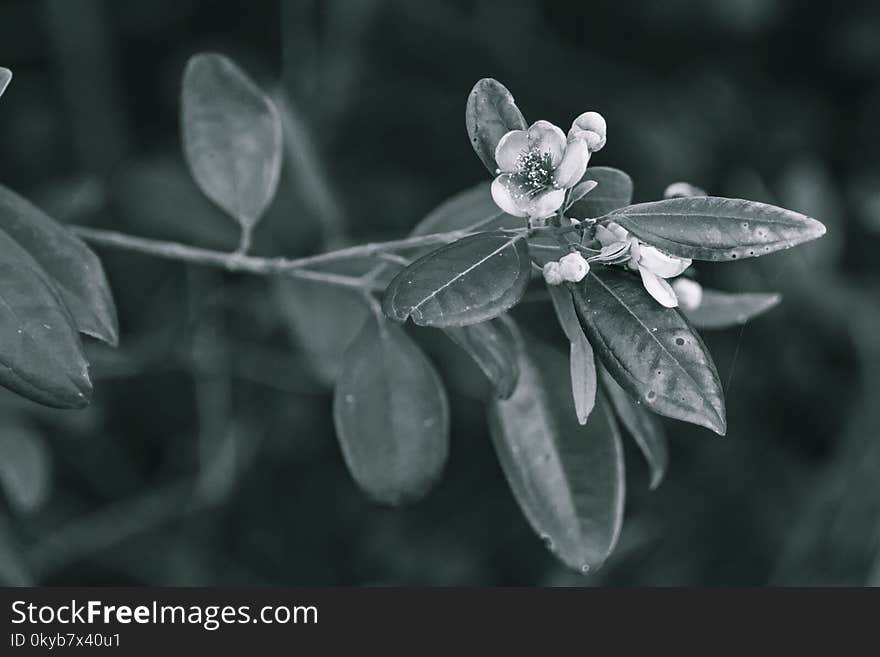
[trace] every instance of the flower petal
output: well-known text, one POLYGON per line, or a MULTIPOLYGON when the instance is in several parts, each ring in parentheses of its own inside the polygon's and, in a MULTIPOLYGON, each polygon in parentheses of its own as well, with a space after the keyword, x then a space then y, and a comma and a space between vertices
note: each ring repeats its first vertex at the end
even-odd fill
POLYGON ((566 138, 565 134, 561 129, 549 122, 544 120, 539 120, 532 124, 528 130, 529 144, 530 147, 535 147, 541 152, 545 152, 550 154, 551 164, 554 168, 557 167, 563 158, 566 146, 566 138))
POLYGON ((584 131, 591 131, 595 133, 602 139, 603 143, 607 135, 607 125, 603 116, 597 112, 589 111, 581 114, 573 121, 570 133, 577 130, 584 131))
POLYGON ((507 213, 514 216, 523 217, 528 215, 527 211, 520 208, 511 190, 511 182, 509 174, 503 174, 496 177, 491 186, 491 191, 493 199, 500 209, 507 213))
POLYGON ((515 171, 517 160, 523 152, 527 151, 529 146, 529 141, 528 132, 524 130, 514 130, 505 134, 498 143, 496 147, 495 154, 496 163, 502 173, 509 173, 515 171))
POLYGON ((521 207, 526 210, 529 217, 536 218, 545 218, 554 214, 563 204, 565 197, 565 190, 559 189, 553 189, 544 191, 529 199, 528 207, 520 201, 521 207))
POLYGON ((587 144, 590 152, 598 152, 603 148, 606 142, 606 138, 591 130, 586 130, 572 129, 569 133, 569 139, 576 138, 583 139, 587 144))
POLYGON ((638 269, 642 279, 643 284, 647 292, 659 303, 663 306, 669 308, 673 308, 678 306, 678 301, 674 291, 669 283, 643 267, 639 265, 638 269))
POLYGON ((656 248, 646 244, 640 244, 639 249, 638 265, 647 269, 655 274, 664 278, 672 278, 681 274, 691 265, 691 259, 684 259, 665 254, 656 248))
POLYGON ((590 153, 587 143, 581 139, 576 138, 568 140, 563 157, 559 165, 554 172, 554 181, 557 187, 566 189, 574 186, 580 181, 586 170, 590 155, 590 153))
POLYGON ((595 236, 602 246, 606 247, 619 242, 624 242, 626 241, 625 237, 622 237, 611 228, 612 223, 607 226, 600 224, 596 226, 595 232, 595 236))
POLYGON ((641 243, 635 238, 631 236, 628 240, 630 244, 630 259, 627 263, 627 267, 632 270, 635 271, 640 268, 639 264, 640 260, 640 251, 641 243))

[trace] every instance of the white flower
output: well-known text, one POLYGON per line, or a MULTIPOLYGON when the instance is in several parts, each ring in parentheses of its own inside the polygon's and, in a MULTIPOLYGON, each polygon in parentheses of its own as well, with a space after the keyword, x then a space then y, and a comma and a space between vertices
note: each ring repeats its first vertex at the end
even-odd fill
POLYGON ((497 205, 508 214, 537 219, 547 218, 555 213, 564 203, 566 190, 580 182, 586 170, 590 154, 587 142, 577 137, 567 139, 561 129, 546 121, 537 121, 527 130, 513 130, 504 135, 497 145, 495 155, 499 173, 491 187, 492 195, 497 205))
POLYGON ((546 263, 543 267, 543 274, 545 281, 548 285, 560 285, 564 280, 561 273, 559 263, 555 261, 551 261, 546 263))
POLYGON ((573 252, 562 257, 559 261, 559 272, 563 280, 570 282, 580 282, 590 270, 588 261, 579 253, 573 252))
POLYGON ((701 305, 703 294, 703 288, 699 283, 691 279, 684 277, 680 277, 673 280, 671 284, 681 307, 686 310, 695 310, 701 305))
POLYGON ((605 119, 597 112, 590 111, 582 114, 575 119, 568 134, 568 138, 582 138, 588 145, 590 152, 596 152, 602 149, 606 142, 607 138, 607 127, 605 119))
POLYGON ((653 298, 665 307, 672 308, 678 306, 678 300, 672 287, 665 279, 677 277, 691 265, 691 259, 677 257, 667 254, 652 246, 648 245, 629 235, 628 231, 613 221, 605 226, 597 226, 596 237, 604 248, 612 246, 619 248, 622 242, 628 242, 630 258, 626 266, 640 274, 644 287, 653 298))

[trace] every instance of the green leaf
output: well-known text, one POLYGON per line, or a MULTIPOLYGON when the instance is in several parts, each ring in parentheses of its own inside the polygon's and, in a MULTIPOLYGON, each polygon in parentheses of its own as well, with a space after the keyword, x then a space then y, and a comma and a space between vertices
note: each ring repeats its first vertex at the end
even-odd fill
POLYGON ((77 332, 73 326, 73 321, 53 283, 32 257, 4 232, 0 230, 0 384, 19 394, 44 405, 61 408, 82 408, 89 403, 92 391, 88 368, 77 332))
POLYGON ((596 181, 598 186, 571 206, 566 212, 566 216, 582 219, 587 218, 596 218, 628 205, 632 202, 633 188, 633 182, 629 175, 618 169, 610 167, 597 166, 588 168, 581 182, 596 181))
POLYGON ((572 287, 574 303, 582 325, 599 358, 621 386, 652 410, 662 415, 704 426, 722 435, 726 432, 723 392, 714 364, 702 340, 677 310, 664 308, 649 296, 635 276, 621 269, 610 267, 598 267, 591 270, 582 283, 572 287))
POLYGON ((523 130, 527 128, 526 122, 509 91, 499 82, 490 78, 484 78, 477 82, 469 95, 466 108, 466 126, 471 143, 476 153, 493 176, 498 168, 495 159, 495 149, 501 138, 508 132, 514 130, 523 130))
POLYGON ((650 471, 650 489, 656 489, 664 478, 668 463, 668 447, 664 428, 659 418, 630 397, 602 367, 600 372, 603 388, 623 425, 636 443, 647 461, 650 471))
POLYGON ((571 294, 567 287, 547 285, 559 323, 570 343, 570 365, 571 387, 577 418, 581 425, 585 425, 595 405, 597 386, 595 361, 593 350, 583 331, 575 311, 571 294))
POLYGON ((780 303, 782 296, 777 293, 742 293, 736 294, 708 289, 704 289, 700 306, 695 309, 682 311, 689 321, 697 328, 712 329, 721 329, 744 324, 751 319, 768 311, 780 303))
POLYGON ((441 327, 461 326, 479 323, 496 317, 513 306, 522 298, 530 278, 530 263, 527 245, 523 236, 491 232, 469 237, 444 246, 420 258, 396 275, 385 291, 383 308, 389 318, 402 322, 411 316, 417 325, 441 327))
POLYGON ((274 197, 279 181, 282 157, 282 127, 280 117, 273 103, 239 67, 226 57, 211 53, 194 55, 187 64, 182 86, 182 127, 185 155, 193 176, 204 193, 223 210, 238 220, 245 231, 249 231, 258 221, 274 197))
POLYGON ((0 184, 0 228, 32 257, 52 279, 79 331, 115 346, 118 342, 118 321, 112 295, 101 262, 86 244, 25 199, 0 184))
POLYGON ((415 501, 425 495, 441 475, 448 455, 449 412, 446 395, 435 369, 400 326, 376 317, 367 321, 346 352, 334 396, 334 421, 345 461, 355 481, 373 500, 392 505, 415 501))
POLYGON ((556 350, 531 342, 529 349, 520 351, 520 380, 512 397, 505 401, 495 401, 489 408, 490 432, 501 464, 514 495, 533 529, 542 536, 557 556, 568 566, 583 571, 600 566, 612 551, 617 541, 622 523, 625 488, 623 455, 618 428, 602 399, 589 424, 584 427, 577 424, 566 375, 564 358, 556 350))
POLYGON ((12 79, 12 73, 10 70, 0 66, 0 96, 2 96, 12 79))
POLYGON ((274 284, 275 299, 283 320, 289 329, 292 339, 301 347, 312 370, 322 382, 329 385, 336 381, 345 351, 361 328, 368 314, 368 310, 361 296, 353 291, 339 288, 334 289, 321 282, 279 277, 274 284))
POLYGON ((509 326, 500 317, 496 319, 467 326, 447 328, 443 330, 451 340, 470 355, 492 384, 498 398, 507 399, 513 394, 519 375, 517 352, 518 344, 509 326))
POLYGON ((435 208, 419 222, 413 230, 411 235, 422 235, 461 230, 488 230, 502 228, 523 228, 526 224, 525 219, 506 214, 495 204, 490 192, 491 182, 484 182, 462 191, 449 198, 435 208))
POLYGON ((0 427, 0 485, 4 489, 11 506, 20 513, 30 513, 39 509, 48 500, 51 480, 51 470, 50 453, 42 437, 30 427, 20 423, 6 421, 0 427))
POLYGON ((720 261, 759 256, 791 247, 821 237, 825 232, 825 226, 816 220, 796 212, 759 202, 715 197, 685 197, 632 205, 612 213, 606 217, 618 223, 640 239, 672 255, 684 258, 720 261))

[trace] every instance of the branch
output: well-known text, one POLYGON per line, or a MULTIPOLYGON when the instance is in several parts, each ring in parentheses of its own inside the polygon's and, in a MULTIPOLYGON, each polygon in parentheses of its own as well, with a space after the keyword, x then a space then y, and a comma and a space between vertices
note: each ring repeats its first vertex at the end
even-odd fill
POLYGON ((452 242, 475 233, 465 230, 410 237, 392 241, 368 243, 301 258, 292 259, 280 257, 268 258, 218 251, 171 242, 139 237, 117 232, 73 225, 68 228, 79 237, 91 243, 112 248, 123 249, 157 257, 210 266, 221 267, 230 271, 266 275, 283 275, 361 289, 377 289, 371 281, 360 278, 305 269, 308 267, 346 260, 378 256, 387 257, 389 252, 452 242))

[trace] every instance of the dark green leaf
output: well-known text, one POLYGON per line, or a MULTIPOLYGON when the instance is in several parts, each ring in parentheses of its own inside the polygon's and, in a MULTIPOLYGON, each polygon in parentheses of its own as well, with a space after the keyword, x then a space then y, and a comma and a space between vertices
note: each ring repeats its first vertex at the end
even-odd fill
POLYGON ((584 329, 600 359, 621 386, 659 414, 704 426, 722 435, 726 430, 723 394, 715 366, 702 340, 677 310, 665 308, 652 299, 635 276, 621 269, 609 267, 599 267, 591 270, 583 282, 572 288, 575 307, 584 329))
POLYGON ((585 425, 595 405, 597 387, 596 370, 593 350, 583 331, 574 308, 572 296, 567 286, 553 286, 547 285, 553 303, 557 318, 570 343, 570 364, 571 388, 577 417, 580 424, 585 425))
POLYGON ((622 523, 625 486, 623 456, 618 429, 603 399, 586 427, 577 424, 566 375, 564 358, 557 352, 545 346, 532 344, 528 350, 520 350, 520 380, 512 397, 506 401, 496 401, 490 407, 490 430, 500 462, 517 501, 534 530, 542 536, 557 556, 568 566, 583 571, 600 566, 612 551, 617 541, 622 523))
POLYGON ((485 78, 477 82, 469 95, 466 108, 466 124, 469 137, 475 151, 488 170, 494 175, 497 169, 495 158, 495 149, 501 138, 510 130, 522 130, 527 128, 524 117, 517 107, 511 94, 502 84, 492 78, 485 78))
POLYGON ((744 324, 751 319, 775 307, 781 300, 781 295, 776 293, 742 293, 736 294, 708 289, 704 289, 700 306, 695 309, 682 311, 690 322, 697 328, 714 329, 721 329, 744 324))
POLYGON ((326 283, 289 278, 278 278, 274 287, 277 304, 295 342, 300 345, 311 368, 323 383, 328 384, 335 382, 342 363, 343 354, 364 323, 368 310, 361 296, 353 291, 328 288, 326 283))
POLYGON ((628 205, 632 202, 633 188, 633 183, 629 175, 618 169, 610 167, 596 166, 587 169, 582 181, 597 181, 597 187, 571 206, 566 213, 566 216, 582 219, 587 218, 596 218, 628 205))
POLYGON ((92 391, 87 365, 73 321, 53 283, 32 257, 4 232, 0 230, 0 384, 15 392, 45 405, 60 408, 81 408, 89 403, 92 391))
POLYGON ((445 333, 459 346, 469 354, 491 382, 498 398, 505 399, 509 398, 513 392, 519 375, 516 340, 510 329, 501 318, 462 327, 452 327, 444 329, 445 333))
POLYGON ((282 156, 282 129, 280 117, 273 103, 239 67, 227 58, 217 54, 207 53, 194 56, 187 64, 182 87, 182 125, 185 154, 193 176, 201 189, 209 198, 248 230, 258 221, 274 197, 279 180, 282 156))
POLYGON ((0 96, 2 96, 11 81, 12 77, 12 72, 8 69, 0 67, 0 96))
POLYGON ((379 502, 395 505, 413 501, 424 496, 441 475, 448 453, 448 403, 442 384, 433 366, 400 326, 371 317, 346 352, 334 396, 334 419, 344 458, 354 479, 365 492, 379 502))
POLYGON ((638 238, 672 255, 684 258, 721 261, 760 256, 794 246, 820 237, 826 232, 823 224, 802 214, 767 204, 744 200, 713 197, 684 197, 633 205, 612 213, 608 218, 620 224, 638 238))
POLYGON ((500 228, 520 228, 526 225, 525 219, 506 214, 496 205, 491 195, 490 182, 484 182, 452 196, 438 206, 422 219, 412 231, 412 235, 422 235, 461 230, 490 230, 500 228))
POLYGON ((0 229, 17 242, 42 268, 53 280, 79 331, 115 346, 118 341, 118 328, 116 312, 110 289, 100 261, 86 244, 29 202, 0 184, 0 229))
POLYGON ((0 485, 5 491, 11 506, 21 513, 29 513, 39 509, 48 498, 51 480, 50 470, 51 466, 49 451, 41 435, 28 426, 18 421, 5 421, 0 427, 0 485))
POLYGON ((387 317, 402 322, 411 316, 417 325, 443 327, 470 325, 492 319, 515 305, 523 296, 530 277, 530 262, 526 242, 523 236, 493 232, 475 235, 442 247, 417 260, 395 276, 386 290, 383 307, 387 317))
POLYGON ((638 445, 649 466, 650 472, 650 488, 655 489, 663 480, 668 464, 668 447, 665 432, 659 418, 630 397, 602 367, 601 374, 603 388, 622 423, 638 445))

